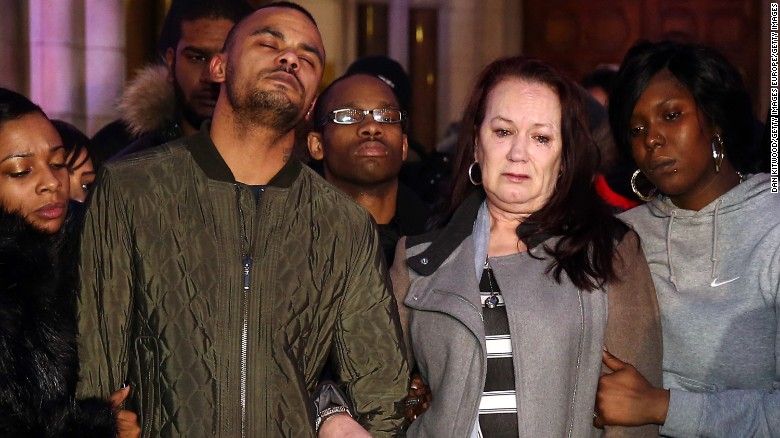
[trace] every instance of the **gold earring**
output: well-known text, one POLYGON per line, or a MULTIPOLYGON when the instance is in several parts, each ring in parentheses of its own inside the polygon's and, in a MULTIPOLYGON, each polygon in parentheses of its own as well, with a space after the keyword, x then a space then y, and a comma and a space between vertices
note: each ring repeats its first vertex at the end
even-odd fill
POLYGON ((633 174, 631 178, 630 184, 633 192, 637 195, 638 198, 646 202, 652 201, 657 195, 657 189, 653 188, 649 195, 645 195, 641 193, 638 189, 636 185, 636 181, 637 177, 642 173, 638 168, 633 174))

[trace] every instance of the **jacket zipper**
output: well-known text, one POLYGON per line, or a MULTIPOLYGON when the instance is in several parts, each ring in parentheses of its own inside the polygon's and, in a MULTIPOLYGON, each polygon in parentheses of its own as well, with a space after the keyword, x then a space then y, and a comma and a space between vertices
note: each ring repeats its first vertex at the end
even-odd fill
POLYGON ((237 199, 240 221, 240 247, 243 278, 241 296, 241 319, 240 372, 240 391, 241 437, 246 438, 246 415, 247 411, 246 404, 247 387, 248 337, 249 295, 250 291, 252 258, 248 253, 247 246, 247 241, 246 220, 243 209, 241 206, 241 189, 239 185, 236 185, 237 199))
POLYGON ((580 333, 578 347, 578 351, 575 372, 576 377, 574 384, 573 392, 571 397, 570 408, 570 416, 568 437, 571 438, 573 436, 575 411, 579 379, 579 375, 583 353, 585 340, 585 312, 583 300, 582 291, 578 289, 578 295, 580 314, 580 333))
POLYGON ((246 434, 245 428, 246 422, 246 405, 247 371, 248 343, 248 305, 250 289, 252 258, 245 254, 242 259, 243 271, 242 305, 243 311, 242 317, 241 340, 241 386, 240 390, 241 416, 241 436, 245 438, 246 434))
MULTIPOLYGON (((244 210, 241 205, 241 186, 236 183, 237 201, 241 225, 240 229, 241 237, 240 247, 243 279, 242 286, 242 310, 241 333, 240 372, 240 398, 241 420, 241 437, 245 438, 247 434, 246 420, 247 414, 247 393, 248 371, 248 332, 249 304, 251 289, 251 272, 253 261, 252 255, 254 245, 250 242, 251 236, 248 235, 245 215, 244 210)), ((259 210, 260 198, 254 199, 255 203, 254 215, 257 216, 259 210)), ((264 188, 259 190, 264 193, 264 188)))

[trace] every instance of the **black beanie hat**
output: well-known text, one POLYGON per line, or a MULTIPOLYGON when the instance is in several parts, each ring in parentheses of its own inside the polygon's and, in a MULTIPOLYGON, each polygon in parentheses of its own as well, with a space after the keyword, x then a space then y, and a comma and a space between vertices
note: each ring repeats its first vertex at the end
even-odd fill
POLYGON ((366 74, 376 76, 385 82, 393 91, 402 109, 406 111, 410 111, 411 99, 411 84, 408 76, 401 65, 396 61, 385 56, 369 56, 357 60, 350 65, 347 70, 344 76, 355 74, 366 74))

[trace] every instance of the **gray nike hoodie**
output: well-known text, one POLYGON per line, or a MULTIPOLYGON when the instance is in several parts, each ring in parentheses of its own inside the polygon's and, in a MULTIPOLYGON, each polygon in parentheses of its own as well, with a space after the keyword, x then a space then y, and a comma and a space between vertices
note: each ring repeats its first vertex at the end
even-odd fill
POLYGON ((625 212, 620 217, 632 226, 639 235, 653 278, 661 313, 664 352, 663 365, 664 386, 672 391, 665 425, 661 429, 661 435, 677 437, 780 437, 780 264, 780 195, 770 193, 770 175, 757 173, 699 211, 684 210, 677 207, 666 197, 659 197, 647 204, 625 212))

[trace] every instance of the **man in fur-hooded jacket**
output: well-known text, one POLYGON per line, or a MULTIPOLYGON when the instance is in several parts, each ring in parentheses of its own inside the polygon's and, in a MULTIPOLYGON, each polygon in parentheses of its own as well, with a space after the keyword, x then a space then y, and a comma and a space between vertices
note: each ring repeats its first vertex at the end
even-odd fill
POLYGON ((0 371, 0 436, 27 437, 116 437, 118 430, 114 412, 111 403, 96 399, 75 401, 78 366, 73 300, 75 296, 75 267, 76 255, 64 245, 62 232, 52 235, 38 230, 17 215, 0 210, 0 371))
POLYGON ((140 69, 124 91, 118 105, 121 118, 105 126, 92 139, 97 148, 98 161, 102 162, 108 159, 115 161, 132 153, 148 149, 197 132, 203 121, 211 118, 219 92, 219 86, 211 80, 208 70, 209 61, 213 55, 220 52, 228 33, 237 21, 253 11, 243 0, 197 0, 188 2, 174 2, 166 19, 160 44, 164 64, 153 64, 140 69))

